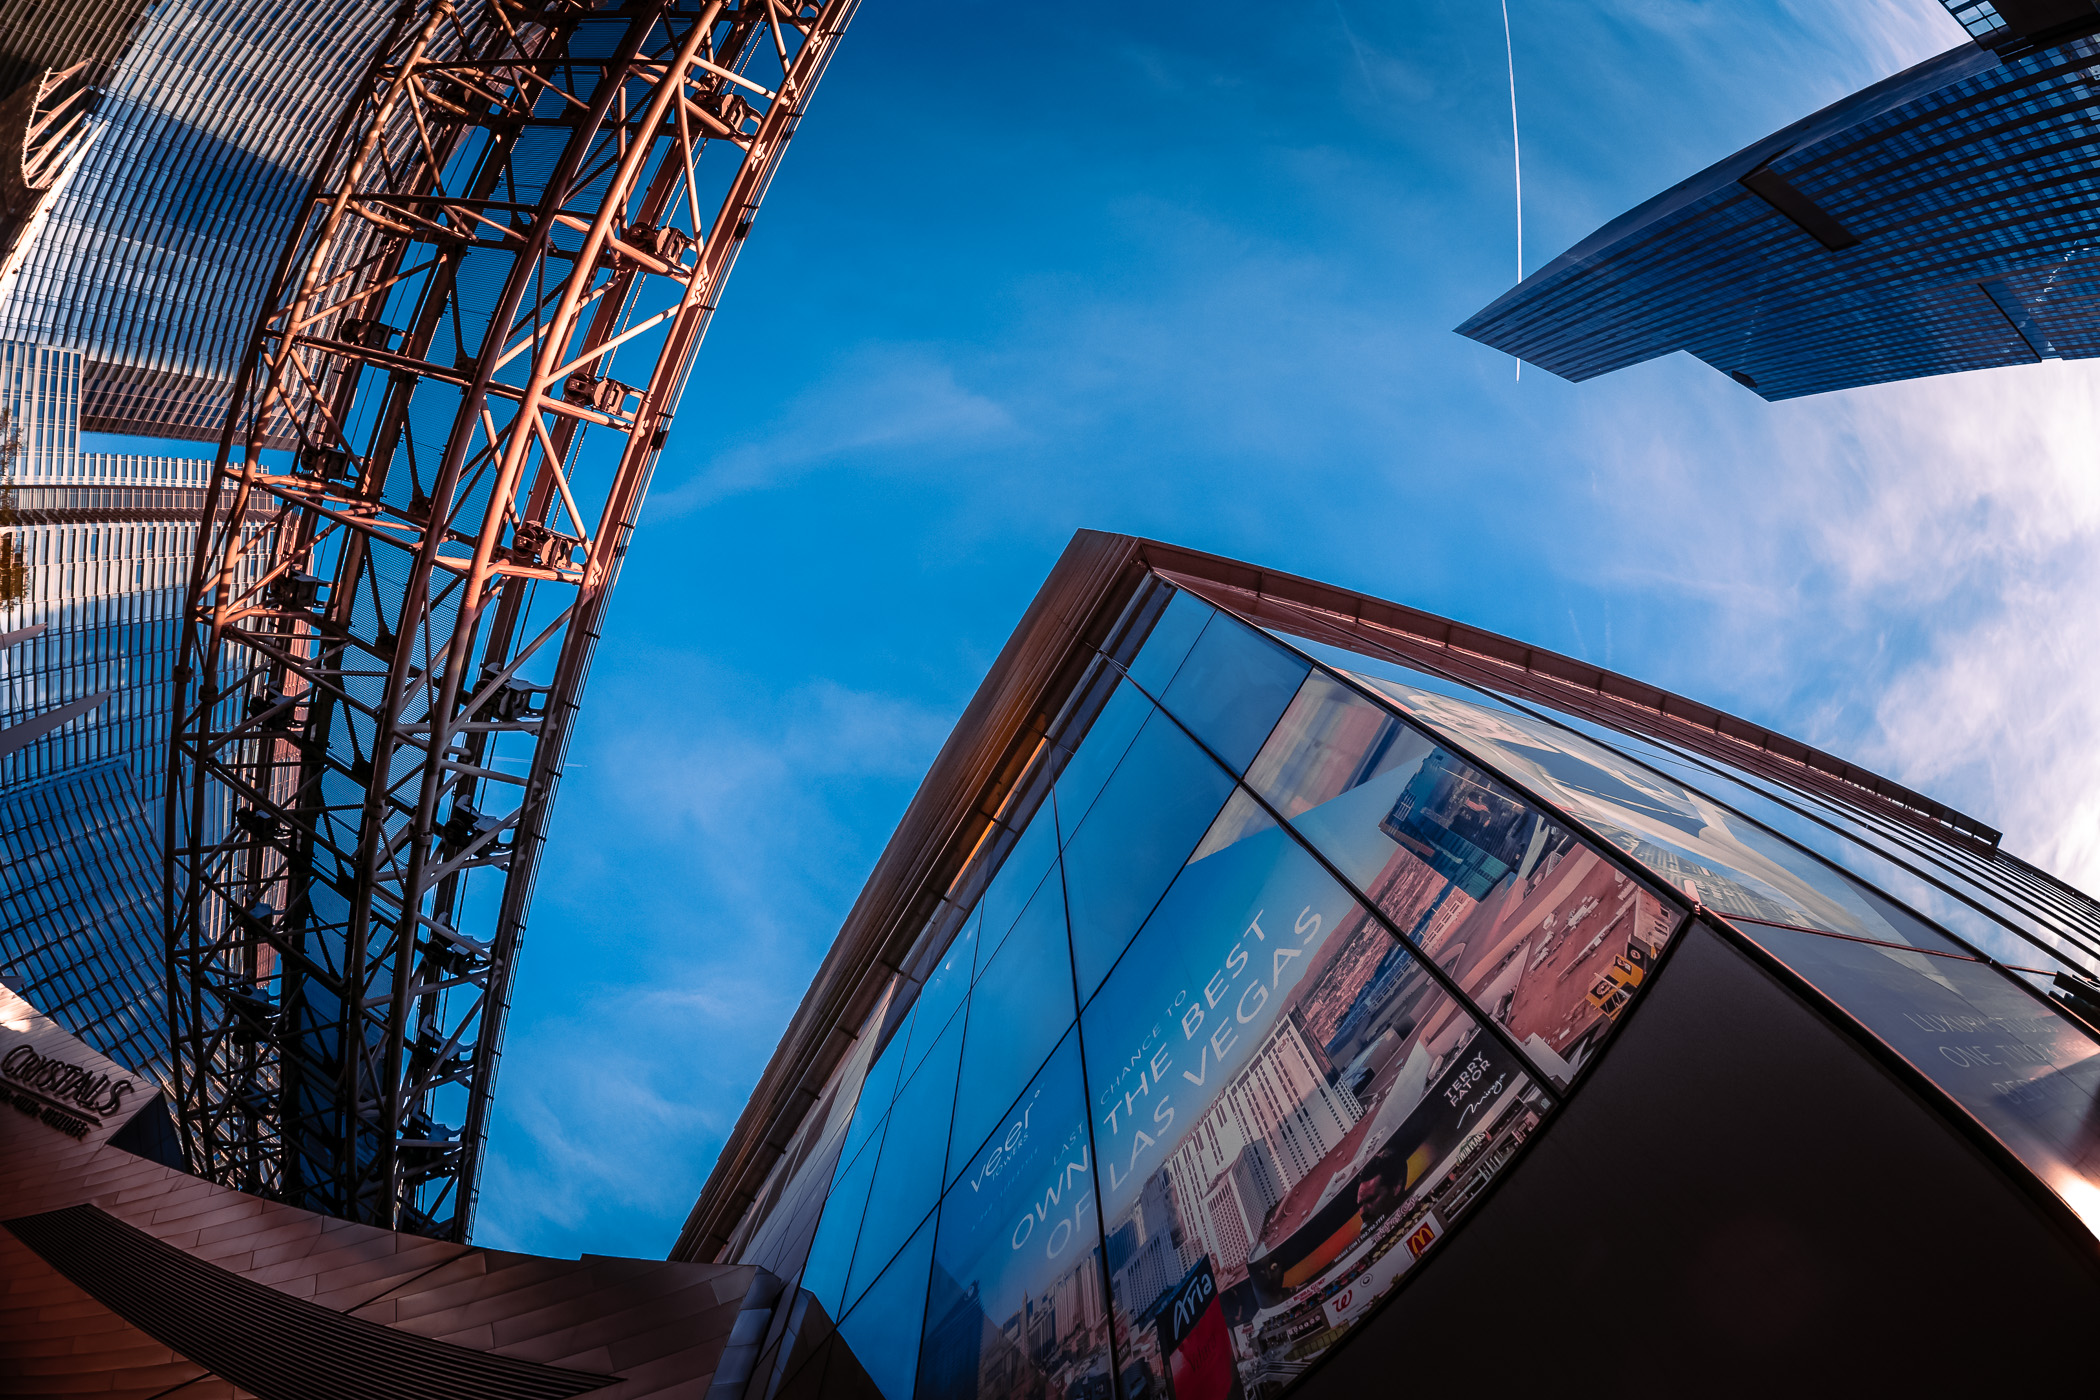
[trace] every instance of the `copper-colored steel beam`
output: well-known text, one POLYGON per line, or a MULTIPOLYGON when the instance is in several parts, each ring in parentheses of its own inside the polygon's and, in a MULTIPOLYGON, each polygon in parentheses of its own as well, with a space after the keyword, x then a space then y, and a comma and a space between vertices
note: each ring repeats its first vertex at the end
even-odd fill
POLYGON ((350 1219, 464 1239, 470 1223, 507 998, 553 797, 604 609, 691 362, 768 182, 845 27, 855 0, 653 0, 408 0, 335 138, 263 313, 224 433, 186 613, 168 803, 170 1024, 179 1128, 193 1170, 350 1219))

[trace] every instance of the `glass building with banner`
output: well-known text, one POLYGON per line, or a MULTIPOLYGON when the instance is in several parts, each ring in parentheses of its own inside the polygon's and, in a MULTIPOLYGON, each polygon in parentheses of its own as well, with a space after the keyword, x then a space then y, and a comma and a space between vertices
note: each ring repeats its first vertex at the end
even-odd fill
POLYGON ((2001 1366, 2000 1328, 2072 1326, 2100 1300, 2100 906, 2002 849, 1986 824, 1826 753, 1623 676, 1366 596, 1143 540, 1082 532, 1067 551, 942 751, 805 998, 692 1213, 674 1258, 761 1267, 795 1287, 771 1318, 747 1395, 1166 1397, 1352 1395, 1447 1379, 1495 1389, 1505 1369, 1545 1364, 1630 1385, 1742 1351, 1734 1378, 1862 1359, 1861 1333, 1916 1323, 1950 1275, 2021 1280, 1964 1303, 1965 1326, 1922 1356, 1874 1363, 1882 1381, 2001 1366))

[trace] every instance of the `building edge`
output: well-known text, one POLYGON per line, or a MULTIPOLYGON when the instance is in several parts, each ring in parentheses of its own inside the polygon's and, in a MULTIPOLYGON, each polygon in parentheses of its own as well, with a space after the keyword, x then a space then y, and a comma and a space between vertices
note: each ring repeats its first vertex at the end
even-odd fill
POLYGON ((1763 726, 1580 660, 1360 592, 1147 538, 1081 528, 1069 541, 941 748, 869 876, 726 1140, 668 1258, 714 1263, 840 1064, 890 979, 910 965, 927 913, 965 867, 1012 785, 1020 777, 1091 653, 1148 571, 1263 625, 1454 674, 1458 678, 1650 733, 1657 729, 1731 763, 1783 768, 1787 778, 1869 806, 1910 826, 1997 857, 2001 832, 1945 804, 1763 726))

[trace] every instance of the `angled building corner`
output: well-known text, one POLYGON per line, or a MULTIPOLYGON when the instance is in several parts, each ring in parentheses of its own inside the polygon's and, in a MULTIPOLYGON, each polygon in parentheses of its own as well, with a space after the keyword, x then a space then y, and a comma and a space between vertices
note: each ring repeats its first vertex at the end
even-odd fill
POLYGON ((2086 194, 2096 153, 2085 114, 2100 53, 2100 15, 2087 0, 1948 0, 1948 8, 1976 39, 1895 75, 1761 140, 1612 221, 1458 326, 1459 333, 1577 382, 1681 349, 1769 401, 1957 371, 2100 355, 2100 220, 2086 194))
MULTIPOLYGON (((2100 1297, 2100 904, 2004 853, 1987 822, 1743 718, 1517 640, 1313 580, 1150 540, 1082 532, 1058 562, 931 767, 719 1156, 672 1257, 759 1266, 791 1285, 762 1342, 755 1379, 768 1397, 1355 1396, 1410 1383, 1480 1385, 1482 1361, 1522 1333, 1523 1359, 1583 1355, 1639 1301, 1639 1336, 1612 1353, 1614 1385, 1669 1392, 1728 1357, 1728 1383, 1761 1394, 1790 1376, 1857 1372, 1861 1338, 1913 1329, 1944 1265, 2037 1279, 1993 1317, 2075 1319, 2100 1297), (1842 1314, 1787 1302, 1808 1286, 1847 1300, 1842 1314), (1775 1238, 1786 1258, 1771 1271, 1736 1263, 1775 1238), (1934 1229, 1958 1200, 1959 1240, 1934 1229)), ((2049 1373, 2053 1358, 2011 1363, 1986 1329, 1901 1358, 1870 1348, 1882 1380, 2049 1373)))

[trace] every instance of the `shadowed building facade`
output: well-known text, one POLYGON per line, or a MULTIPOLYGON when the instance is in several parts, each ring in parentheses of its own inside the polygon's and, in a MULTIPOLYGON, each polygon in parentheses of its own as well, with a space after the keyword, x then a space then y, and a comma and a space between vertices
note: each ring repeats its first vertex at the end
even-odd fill
POLYGON ((1610 222, 1462 324, 1459 333, 1576 382, 1682 349, 1771 401, 1946 372, 2100 355, 2100 137, 2091 116, 2100 88, 2100 16, 2086 0, 1948 4, 1977 39, 1870 87, 1754 144, 1610 222))
POLYGON ((1999 1327, 2067 1324, 2100 1301, 2100 987, 2100 907, 2003 850, 1988 825, 1827 753, 1624 676, 1364 595, 1149 541, 1082 532, 1067 550, 934 763, 721 1154, 673 1257, 759 1267, 795 1286, 769 1320, 750 1395, 952 1397, 1357 1396, 1409 1382, 1511 1389, 1549 1364, 1648 1394, 1698 1374, 1703 1393, 1764 1393, 1804 1370, 1865 1386, 2047 1373, 2055 1359, 2007 1357, 1999 1327), (1946 1278, 2020 1277, 1952 1334, 1931 1325, 1946 1278))
POLYGON ((29 170, 0 170, 0 338, 74 351, 84 356, 82 423, 90 431, 215 440, 265 291, 329 137, 397 7, 384 0, 323 0, 293 7, 260 0, 168 0, 144 7, 135 0, 0 0, 0 102, 21 96, 22 135, 82 86, 87 89, 48 131, 63 148, 33 146, 29 170), (33 101, 48 74, 76 73, 71 85, 33 101), (33 192, 9 201, 10 179, 33 192))

